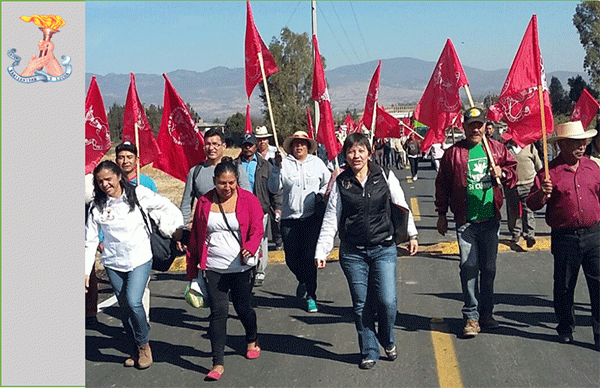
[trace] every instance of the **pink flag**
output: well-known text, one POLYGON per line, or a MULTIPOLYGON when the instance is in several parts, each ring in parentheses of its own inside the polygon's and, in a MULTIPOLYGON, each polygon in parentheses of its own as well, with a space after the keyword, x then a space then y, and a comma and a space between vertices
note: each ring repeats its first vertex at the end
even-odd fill
POLYGON ((378 94, 380 82, 381 60, 379 60, 378 66, 373 75, 371 80, 366 98, 365 106, 362 120, 364 124, 369 130, 369 131, 373 129, 371 127, 372 123, 372 117, 374 110, 375 105, 378 100, 378 94))
POLYGON ((260 36, 254 23, 250 2, 247 0, 247 19, 245 41, 245 79, 247 95, 249 99, 255 87, 262 79, 262 75, 259 61, 258 54, 262 53, 265 74, 266 78, 278 71, 275 61, 260 36))
POLYGON ((468 81, 450 38, 448 39, 434 70, 429 82, 415 110, 415 119, 420 122, 430 127, 421 145, 421 150, 426 153, 433 143, 443 143, 445 139, 445 130, 449 127, 456 116, 461 114, 462 105, 459 93, 460 86, 468 85, 468 81))
POLYGON ((585 89, 584 89, 578 101, 573 110, 570 121, 581 121, 584 128, 588 129, 587 128, 597 113, 600 105, 589 92, 585 89))
POLYGON ((316 140, 325 146, 329 161, 333 160, 338 155, 341 150, 341 145, 337 139, 335 133, 335 126, 333 118, 330 100, 320 54, 318 48, 317 38, 313 34, 313 39, 315 50, 315 56, 313 82, 312 95, 312 99, 319 103, 320 118, 317 136, 316 140))
POLYGON ((377 106, 376 125, 374 135, 375 138, 401 138, 400 129, 400 120, 399 120, 391 115, 381 106, 377 106))
POLYGON ((246 112, 246 118, 245 133, 247 134, 251 134, 252 132, 252 127, 250 111, 250 105, 248 102, 246 112))
POLYGON ((409 136, 411 132, 412 133, 410 129, 413 129, 414 127, 413 123, 412 122, 411 117, 406 117, 402 118, 402 123, 405 125, 401 125, 402 129, 403 129, 402 134, 402 136, 409 136))
POLYGON ((350 114, 347 114, 347 116, 344 122, 344 125, 346 125, 346 133, 349 134, 350 134, 356 131, 356 124, 350 114))
POLYGON ((102 97, 94 75, 90 84, 85 103, 85 173, 87 174, 91 172, 106 153, 110 149, 111 145, 110 133, 106 114, 102 97))
POLYGON ((503 135, 504 139, 513 139, 521 148, 542 138, 542 128, 540 102, 538 87, 541 85, 543 89, 544 110, 546 133, 549 134, 553 132, 553 118, 549 93, 546 81, 545 72, 538 41, 537 24, 537 17, 533 14, 504 84, 497 103, 490 107, 487 117, 494 121, 498 121, 503 117, 507 123, 508 129, 503 135))
POLYGON ((162 120, 158 138, 158 142, 161 152, 155 163, 154 167, 180 180, 185 181, 190 168, 204 161, 205 159, 203 136, 199 133, 191 116, 185 104, 178 94, 165 74, 163 74, 165 81, 164 103, 162 120))
POLYGON ((144 166, 154 161, 157 157, 159 153, 159 148, 151 127, 145 113, 143 106, 140 101, 136 88, 134 74, 130 72, 130 85, 128 91, 124 110, 123 125, 122 141, 128 141, 136 145, 135 128, 137 122, 138 129, 139 145, 137 145, 139 157, 140 166, 144 166))
POLYGON ((315 132, 311 117, 310 110, 308 106, 306 107, 307 113, 307 132, 308 136, 312 139, 315 139, 315 132))

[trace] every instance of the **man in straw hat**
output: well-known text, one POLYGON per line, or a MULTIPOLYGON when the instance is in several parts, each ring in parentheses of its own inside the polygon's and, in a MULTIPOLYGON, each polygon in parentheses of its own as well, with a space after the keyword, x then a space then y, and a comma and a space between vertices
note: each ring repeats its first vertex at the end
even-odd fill
POLYGON ((562 343, 572 343, 575 323, 574 308, 574 293, 580 266, 583 268, 589 291, 591 306, 593 333, 596 350, 600 350, 600 316, 599 303, 600 281, 600 167, 594 162, 584 155, 588 139, 596 136, 597 130, 585 131, 580 121, 576 121, 557 125, 554 137, 547 139, 549 143, 557 142, 560 149, 559 156, 549 163, 548 178, 543 170, 536 175, 533 186, 527 198, 527 205, 534 211, 546 206, 546 222, 552 228, 551 239, 551 250, 554 257, 554 308, 558 321, 558 341, 562 343))
POLYGON ((269 179, 269 189, 273 192, 283 189, 282 217, 281 226, 286 263, 298 280, 298 286, 296 290, 296 296, 305 303, 309 312, 317 312, 316 298, 317 280, 317 269, 314 263, 315 251, 324 212, 324 204, 323 197, 325 193, 330 179, 331 173, 320 159, 313 155, 317 147, 316 141, 310 138, 306 132, 298 131, 284 140, 283 147, 287 154, 284 158, 278 152, 275 158, 275 165, 271 171, 269 179))
POLYGON ((501 216, 500 211, 503 201, 502 188, 497 184, 498 178, 505 187, 514 187, 517 180, 515 160, 503 144, 491 139, 486 140, 494 158, 495 166, 488 158, 488 150, 484 149, 485 124, 485 112, 479 108, 473 107, 464 112, 464 126, 466 138, 446 150, 440 162, 440 168, 435 183, 435 204, 438 214, 437 231, 444 236, 448 228, 446 214, 449 208, 453 211, 460 256, 460 276, 464 303, 462 313, 465 324, 462 335, 466 338, 476 336, 482 328, 491 329, 498 327, 498 323, 492 316, 494 304, 494 284, 498 246, 498 236, 501 216))
POLYGON ((255 129, 254 134, 257 140, 257 151, 265 160, 269 161, 273 164, 274 162, 275 154, 277 151, 277 147, 270 145, 269 140, 273 135, 269 133, 265 126, 260 126, 255 129))

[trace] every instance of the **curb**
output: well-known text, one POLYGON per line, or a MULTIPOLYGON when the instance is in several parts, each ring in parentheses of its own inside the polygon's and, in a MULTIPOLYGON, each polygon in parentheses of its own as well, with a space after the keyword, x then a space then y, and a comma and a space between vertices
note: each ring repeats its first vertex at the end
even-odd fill
MULTIPOLYGON (((543 237, 536 237, 537 243, 531 248, 527 248, 524 241, 519 244, 514 244, 507 240, 501 239, 498 248, 499 253, 511 251, 519 252, 546 251, 550 251, 550 237, 545 236, 543 237)), ((459 251, 457 241, 450 241, 446 242, 442 242, 426 245, 420 245, 418 254, 424 254, 427 256, 458 255, 459 251)), ((186 267, 186 263, 185 256, 180 256, 174 261, 168 272, 185 271, 186 267)), ((269 251, 269 263, 285 263, 285 256, 283 251, 269 251)), ((337 261, 339 258, 339 248, 335 248, 328 257, 328 261, 337 261)), ((399 257, 408 256, 405 249, 399 249, 399 257)), ((403 244, 398 247, 406 246, 403 244)))

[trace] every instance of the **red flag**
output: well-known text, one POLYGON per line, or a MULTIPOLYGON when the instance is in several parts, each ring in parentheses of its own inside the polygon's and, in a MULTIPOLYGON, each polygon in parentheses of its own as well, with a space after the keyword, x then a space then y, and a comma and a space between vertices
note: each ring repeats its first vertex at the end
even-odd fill
POLYGON ((321 58, 318 48, 317 38, 313 34, 313 39, 315 50, 315 56, 313 82, 312 95, 312 99, 319 103, 320 118, 317 136, 317 141, 325 145, 329 161, 333 160, 338 155, 341 150, 341 145, 337 139, 335 133, 335 127, 328 90, 321 58))
POLYGON ((407 116, 402 119, 402 123, 405 125, 401 125, 402 129, 403 127, 402 136, 409 136, 411 132, 412 133, 410 129, 412 129, 415 127, 414 126, 410 117, 407 116))
POLYGON ((551 108, 550 97, 546 81, 545 72, 539 46, 537 28, 537 17, 533 14, 504 84, 497 103, 490 107, 487 117, 495 122, 504 117, 509 128, 502 136, 506 139, 512 138, 521 148, 542 138, 541 112, 538 85, 543 86, 543 94, 546 130, 548 134, 553 133, 553 117, 551 108))
POLYGON ((421 99, 416 107, 414 115, 416 120, 430 127, 421 145, 421 151, 426 152, 433 143, 443 143, 445 139, 445 131, 451 124, 457 115, 461 114, 462 105, 459 93, 460 86, 468 85, 468 81, 450 38, 446 43, 428 84, 421 99))
POLYGON ((307 113, 307 133, 310 138, 313 139, 315 138, 315 132, 311 117, 310 110, 308 106, 306 107, 307 113))
POLYGON ((600 108, 600 104, 594 98, 585 88, 583 91, 578 101, 573 110, 570 121, 581 121, 584 128, 588 129, 587 128, 600 108))
POLYGON ((399 120, 391 115, 381 106, 377 106, 376 123, 374 135, 374 138, 398 138, 401 136, 400 131, 400 120, 399 120))
POLYGON ((346 133, 349 134, 350 134, 356 131, 356 124, 350 114, 347 114, 347 116, 344 122, 344 125, 346 125, 346 133))
POLYGON ((97 164, 111 147, 110 133, 106 114, 102 97, 94 75, 90 84, 85 103, 85 173, 87 174, 93 171, 97 164))
POLYGON ((380 80, 381 60, 379 60, 378 66, 371 79, 368 91, 366 98, 365 106, 362 120, 365 125, 370 130, 372 130, 371 126, 372 124, 372 117, 375 105, 378 100, 378 95, 380 80))
POLYGON ((246 118, 245 133, 247 134, 251 134, 252 132, 252 127, 250 111, 250 105, 248 102, 246 112, 246 118))
POLYGON ((249 99, 255 87, 262 79, 262 75, 259 61, 258 54, 262 53, 265 76, 268 77, 278 71, 276 64, 273 58, 257 30, 253 19, 251 7, 249 1, 247 1, 247 19, 245 41, 245 78, 247 95, 249 99))
POLYGON ((137 123, 138 127, 139 145, 137 145, 139 157, 140 167, 153 162, 157 157, 159 153, 158 145, 153 133, 152 129, 146 116, 145 111, 140 101, 136 88, 134 74, 130 72, 130 85, 128 91, 124 110, 123 125, 122 141, 129 141, 136 145, 135 136, 135 124, 137 123))
POLYGON ((185 182, 189 169, 205 160, 203 136, 199 133, 191 116, 185 104, 178 94, 165 74, 163 74, 165 81, 164 103, 162 120, 158 138, 158 143, 161 151, 154 167, 163 171, 185 182))

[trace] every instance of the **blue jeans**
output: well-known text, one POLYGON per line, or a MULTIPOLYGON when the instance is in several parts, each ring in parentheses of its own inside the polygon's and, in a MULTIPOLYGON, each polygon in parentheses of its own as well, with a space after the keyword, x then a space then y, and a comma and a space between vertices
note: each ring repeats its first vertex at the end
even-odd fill
POLYGON ((496 272, 496 263, 499 239, 499 230, 500 222, 496 218, 481 223, 469 222, 458 226, 456 231, 460 254, 460 274, 464 304, 462 311, 463 319, 479 320, 479 315, 491 315, 493 310, 494 281, 496 272))
POLYGON ((396 269, 397 255, 396 246, 378 246, 370 248, 359 248, 351 244, 342 242, 340 246, 340 265, 347 279, 353 304, 353 312, 361 356, 363 360, 370 360, 377 361, 380 356, 379 343, 386 349, 391 349, 395 344, 393 329, 397 310, 396 285, 396 269), (378 322, 378 329, 376 334, 375 327, 376 315, 378 322))
POLYGON ((127 332, 132 331, 137 346, 149 343, 149 327, 146 318, 146 313, 143 306, 142 301, 143 294, 150 275, 152 263, 151 260, 127 272, 116 271, 110 268, 106 267, 106 271, 110 282, 123 313, 122 320, 125 328, 127 332))

